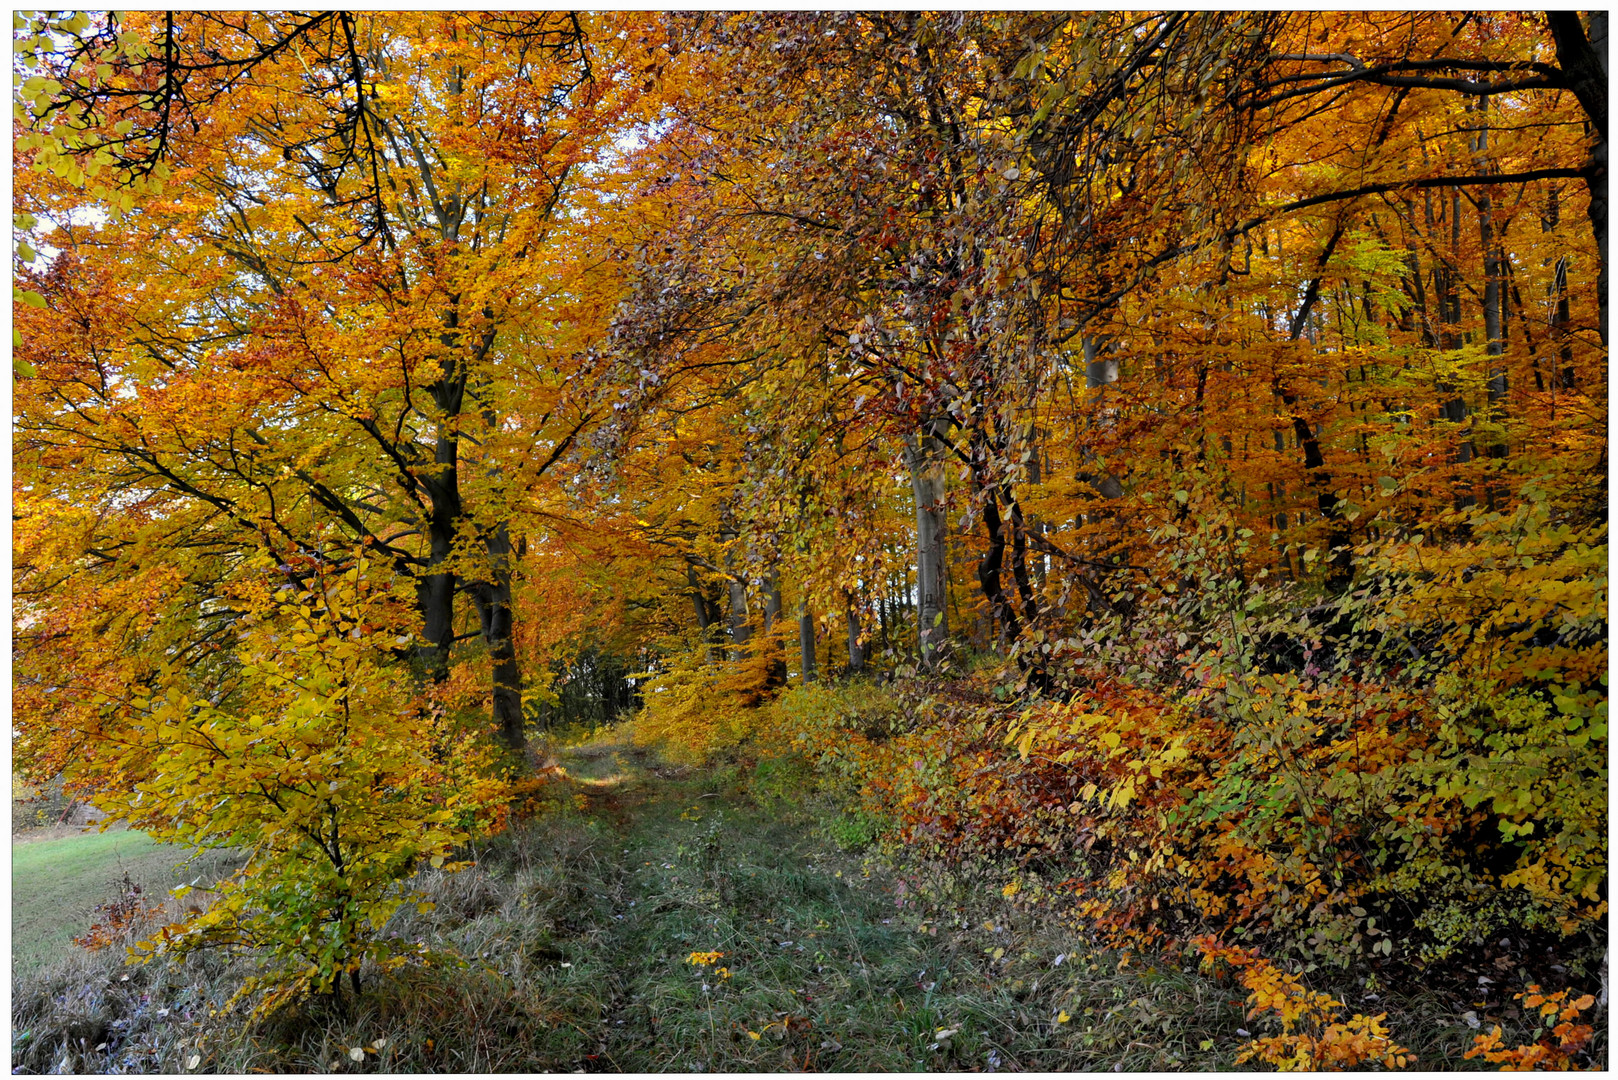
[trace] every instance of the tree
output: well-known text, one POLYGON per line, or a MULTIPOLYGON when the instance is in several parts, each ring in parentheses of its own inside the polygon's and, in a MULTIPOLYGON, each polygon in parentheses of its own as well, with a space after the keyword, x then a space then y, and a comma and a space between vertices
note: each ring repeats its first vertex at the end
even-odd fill
MULTIPOLYGON (((123 215, 132 191, 120 191, 104 226, 75 225, 74 191, 58 189, 41 202, 65 254, 40 281, 80 322, 100 384, 64 389, 45 366, 36 392, 54 440, 77 440, 104 456, 109 473, 138 473, 155 485, 176 485, 248 536, 288 555, 308 545, 304 511, 384 553, 417 582, 421 628, 416 660, 430 682, 445 679, 457 637, 456 597, 470 598, 489 660, 491 715, 511 751, 525 743, 513 628, 510 492, 525 490, 562 464, 601 406, 573 385, 585 357, 578 336, 611 282, 546 280, 579 252, 558 256, 558 209, 579 185, 576 166, 603 144, 637 96, 626 75, 638 62, 606 26, 592 36, 574 16, 364 16, 336 13, 309 18, 273 15, 138 16, 115 32, 143 39, 156 64, 104 64, 87 74, 113 24, 76 40, 57 55, 60 90, 39 110, 44 123, 61 113, 83 130, 79 153, 103 156, 131 179, 168 174, 164 199, 123 215), (147 285, 112 312, 79 307, 84 282, 108 283, 133 274, 147 285), (116 383, 162 387, 162 394, 128 397, 116 383), (224 383, 239 392, 219 401, 205 390, 224 383), (85 391, 99 410, 87 417, 85 391)), ((55 342, 41 334, 34 355, 59 357, 55 342)))

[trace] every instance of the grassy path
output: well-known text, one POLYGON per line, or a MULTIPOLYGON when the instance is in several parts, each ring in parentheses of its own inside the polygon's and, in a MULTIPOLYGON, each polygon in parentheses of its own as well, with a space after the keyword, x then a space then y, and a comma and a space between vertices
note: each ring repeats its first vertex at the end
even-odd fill
MULTIPOLYGON (((501 978, 533 988, 562 1037, 535 1049, 538 1063, 614 1071, 710 1070, 1111 1069, 1213 1067, 1220 1061, 1214 1045, 1198 1048, 1213 1025, 1228 1027, 1227 1056, 1241 1013, 1206 983, 1174 973, 1118 971, 1051 927, 1030 928, 1008 905, 990 902, 921 906, 894 881, 866 870, 857 856, 841 851, 809 815, 777 806, 760 806, 726 778, 649 769, 616 749, 563 761, 576 778, 613 778, 589 795, 572 837, 536 863, 522 840, 483 864, 497 880, 507 864, 514 886, 524 881, 540 938, 527 951, 539 963, 497 965, 501 978)), ((467 926, 465 943, 490 957, 511 956, 509 949, 493 947, 486 928, 467 926)))

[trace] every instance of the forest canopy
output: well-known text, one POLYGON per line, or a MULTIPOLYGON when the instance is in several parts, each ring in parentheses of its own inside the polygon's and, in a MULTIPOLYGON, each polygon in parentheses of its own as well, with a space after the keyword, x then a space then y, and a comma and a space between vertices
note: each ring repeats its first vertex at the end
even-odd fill
MULTIPOLYGON (((992 859, 1132 948, 1197 942, 1211 959, 1258 964, 1231 942, 1319 964, 1444 965, 1506 927, 1601 952, 1607 906, 1607 86, 1605 13, 527 13, 43 12, 14 22, 14 764, 161 838, 255 852, 233 892, 150 947, 228 946, 274 958, 265 984, 284 996, 415 960, 374 932, 404 900, 402 877, 530 810, 558 741, 582 727, 621 723, 676 758, 781 751, 808 761, 910 844, 950 861, 992 859)), ((1381 1061, 1391 1045, 1370 1021, 1322 1036, 1311 1061, 1381 1061)))

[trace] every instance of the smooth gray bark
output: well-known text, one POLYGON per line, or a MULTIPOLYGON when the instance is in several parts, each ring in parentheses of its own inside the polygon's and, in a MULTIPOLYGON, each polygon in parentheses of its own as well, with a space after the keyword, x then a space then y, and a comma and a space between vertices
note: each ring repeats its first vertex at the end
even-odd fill
POLYGON ((799 604, 798 625, 800 648, 800 666, 803 683, 808 684, 816 680, 816 653, 814 619, 806 601, 799 604))
POLYGON ((947 575, 944 553, 944 535, 946 527, 944 449, 940 436, 947 427, 947 420, 935 420, 907 440, 905 458, 911 477, 916 516, 918 647, 922 666, 931 670, 944 658, 949 633, 947 610, 947 575))

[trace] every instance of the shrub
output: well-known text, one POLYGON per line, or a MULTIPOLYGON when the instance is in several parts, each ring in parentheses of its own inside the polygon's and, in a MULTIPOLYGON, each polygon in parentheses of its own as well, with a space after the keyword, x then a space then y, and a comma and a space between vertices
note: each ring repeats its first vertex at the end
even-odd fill
POLYGON ((177 679, 149 696, 107 706, 123 734, 99 747, 102 787, 113 774, 134 782, 96 797, 101 808, 158 839, 202 849, 232 847, 253 852, 246 865, 207 909, 135 946, 139 956, 217 948, 254 953, 264 968, 242 991, 269 990, 260 1005, 269 1010, 306 992, 337 994, 337 980, 346 973, 358 991, 360 963, 369 959, 386 970, 418 955, 376 933, 406 898, 397 885, 422 860, 441 865, 472 828, 491 825, 500 816, 504 784, 493 776, 482 742, 447 726, 442 711, 426 714, 407 671, 392 656, 401 639, 389 582, 362 556, 342 575, 317 567, 310 589, 260 586, 242 590, 236 601, 246 609, 238 649, 239 679, 231 692, 212 700, 191 694, 177 679))
POLYGON ((725 658, 717 648, 690 638, 675 641, 661 667, 644 685, 644 704, 634 716, 630 730, 636 745, 656 747, 673 761, 700 764, 747 741, 757 733, 767 710, 760 708, 773 700, 782 684, 779 635, 757 635, 737 658, 725 658))
MULTIPOLYGON (((1032 690, 1026 661, 952 681, 914 681, 874 694, 857 686, 796 689, 782 699, 776 715, 825 775, 858 791, 847 803, 891 822, 908 853, 1001 868, 1032 895, 1059 896, 1112 943, 1128 946, 1228 933, 1305 964, 1436 963, 1492 940, 1501 929, 1563 942, 1598 928, 1606 910, 1606 763, 1604 526, 1582 532, 1554 523, 1550 510, 1531 500, 1511 516, 1471 510, 1462 541, 1430 551, 1419 537, 1382 541, 1361 551, 1362 579, 1345 595, 1324 599, 1243 569, 1252 534, 1212 518, 1180 536, 1169 569, 1112 617, 1069 630, 1037 629, 1019 645, 1025 661, 1036 652, 1051 694, 1032 690), (1506 579, 1513 567, 1533 571, 1536 596, 1501 604, 1521 589, 1506 579)), ((1560 956, 1574 979, 1592 958, 1577 947, 1560 956)))

